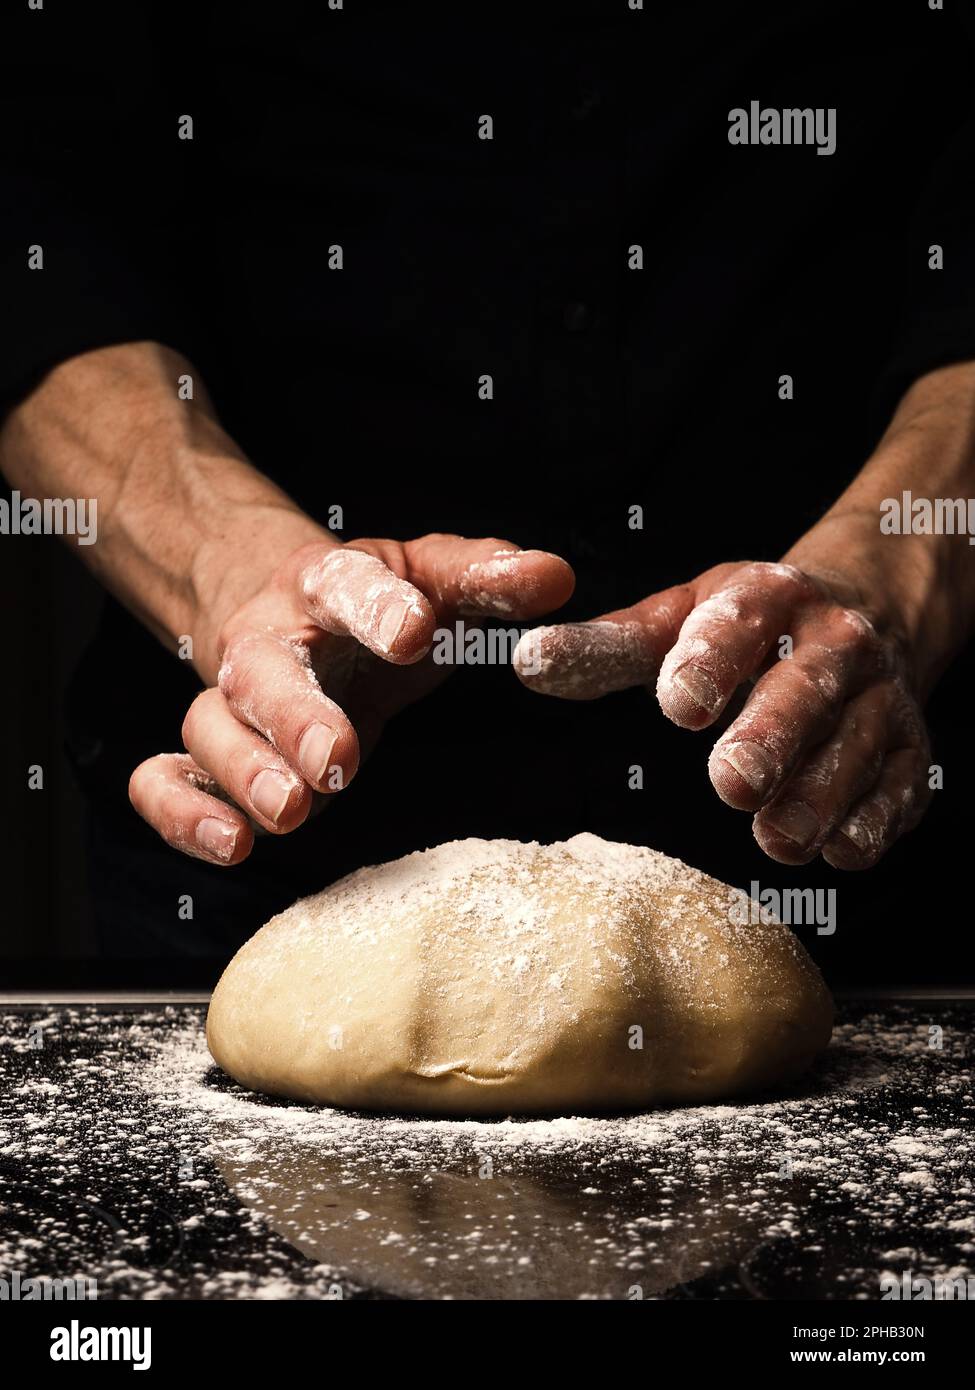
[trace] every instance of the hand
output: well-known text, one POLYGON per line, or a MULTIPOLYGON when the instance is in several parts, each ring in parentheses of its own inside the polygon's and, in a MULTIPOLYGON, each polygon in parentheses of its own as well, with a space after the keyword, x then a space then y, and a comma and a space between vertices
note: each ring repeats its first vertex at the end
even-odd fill
POLYGON ((930 798, 928 741, 902 635, 867 608, 849 582, 837 576, 815 576, 789 564, 722 564, 692 581, 590 623, 545 627, 524 635, 515 654, 515 668, 528 688, 565 698, 586 699, 653 680, 663 714, 685 729, 700 730, 713 724, 743 682, 754 684, 742 711, 714 745, 708 766, 713 787, 728 805, 754 813, 755 838, 769 856, 788 865, 806 863, 820 853, 836 868, 861 869, 875 864, 890 845, 919 820, 930 798))
POLYGON ((157 755, 140 765, 132 775, 129 794, 134 807, 172 847, 223 866, 240 863, 253 847, 252 821, 272 834, 290 833, 308 817, 315 792, 328 799, 346 786, 391 715, 433 688, 450 670, 429 657, 435 629, 461 615, 536 617, 562 605, 575 584, 570 567, 555 555, 519 549, 502 541, 430 535, 414 541, 362 540, 339 546, 332 538, 313 541, 290 553, 256 592, 222 623, 215 643, 219 666, 217 683, 196 697, 182 726, 186 754, 157 755))
POLYGON ((975 567, 967 533, 881 532, 880 517, 890 498, 969 498, 975 485, 975 362, 958 362, 927 373, 910 386, 873 454, 826 515, 789 550, 782 564, 728 564, 594 623, 545 628, 524 635, 514 662, 525 684, 544 693, 584 699, 655 680, 662 710, 677 723, 694 731, 713 724, 740 683, 753 683, 743 710, 714 746, 709 765, 714 788, 729 805, 754 813, 753 830, 764 852, 786 864, 806 863, 819 853, 836 868, 859 869, 873 866, 898 837, 918 822, 930 800, 930 751, 920 705, 953 656, 975 630, 975 567))

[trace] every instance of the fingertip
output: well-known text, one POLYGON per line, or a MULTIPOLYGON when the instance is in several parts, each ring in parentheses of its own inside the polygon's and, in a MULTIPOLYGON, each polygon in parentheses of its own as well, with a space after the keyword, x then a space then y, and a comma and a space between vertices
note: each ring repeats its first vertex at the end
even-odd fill
POLYGON ((337 723, 327 724, 318 720, 313 721, 303 733, 297 745, 297 759, 302 775, 310 786, 323 793, 335 792, 344 788, 355 775, 358 769, 360 756, 358 737, 351 723, 340 716, 337 723))
POLYGON ((799 866, 811 862, 819 851, 817 846, 802 847, 770 824, 764 812, 753 816, 752 827, 754 837, 759 846, 767 856, 777 862, 790 866, 799 866))
POLYGON ((835 868, 854 871, 870 868, 880 860, 893 838, 889 823, 879 828, 869 822, 869 818, 854 811, 835 830, 823 850, 823 857, 835 868))
POLYGON ((487 557, 470 562, 460 577, 458 587, 461 612, 492 616, 528 618, 540 616, 562 606, 575 590, 575 575, 570 565, 558 555, 540 550, 516 550, 502 549, 487 557))
POLYGON ((575 590, 575 575, 573 569, 564 559, 554 553, 537 550, 529 550, 518 553, 516 568, 512 571, 509 583, 505 588, 513 602, 518 615, 529 618, 545 614, 564 605, 575 590))
POLYGON ((709 673, 698 666, 687 664, 675 669, 665 662, 658 677, 656 688, 657 700, 664 715, 678 726, 695 731, 705 728, 715 721, 726 702, 709 673))
POLYGON ((710 779, 715 790, 723 802, 737 810, 757 812, 767 798, 775 781, 775 770, 766 750, 752 740, 745 740, 717 743, 711 753, 708 766, 710 779))
POLYGON ((306 820, 311 808, 312 793, 307 783, 292 772, 286 774, 277 768, 265 767, 257 772, 251 782, 247 793, 252 812, 269 833, 279 835, 289 833, 297 828, 306 820))
POLYGON ((544 650, 547 638, 557 630, 550 626, 541 626, 524 631, 512 653, 511 664, 516 675, 523 685, 530 689, 545 693, 545 676, 552 663, 544 650))
POLYGON ((252 851, 255 833, 245 817, 224 818, 205 814, 196 824, 193 847, 180 843, 174 844, 176 848, 190 851, 194 856, 218 867, 231 867, 243 861, 252 851))
POLYGON ((433 609, 424 594, 369 551, 350 544, 311 561, 302 571, 299 582, 302 601, 308 614, 325 632, 353 637, 381 658, 394 664, 412 664, 424 656, 432 642, 435 620, 433 609))
POLYGON ((432 645, 436 621, 432 607, 424 595, 410 586, 410 595, 393 598, 378 618, 374 632, 373 650, 385 660, 398 665, 414 664, 425 656, 432 645))
POLYGON ((342 791, 358 773, 361 757, 358 737, 351 725, 347 725, 340 733, 336 741, 332 758, 319 790, 325 793, 342 791))
POLYGON ((571 597, 576 587, 576 578, 572 566, 560 556, 551 552, 538 551, 530 553, 538 555, 545 563, 547 572, 545 580, 550 609, 563 606, 571 597))
POLYGON ((864 861, 862 853, 843 832, 836 832, 824 846, 821 852, 824 861, 837 870, 846 871, 856 871, 868 866, 864 861))

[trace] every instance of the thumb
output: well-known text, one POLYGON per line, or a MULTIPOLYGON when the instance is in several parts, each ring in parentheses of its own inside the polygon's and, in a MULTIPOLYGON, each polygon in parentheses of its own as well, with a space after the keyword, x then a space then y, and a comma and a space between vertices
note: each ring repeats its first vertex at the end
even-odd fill
POLYGON ((572 568, 556 554, 537 550, 523 550, 509 542, 493 538, 469 539, 455 535, 431 534, 404 544, 408 580, 429 597, 438 613, 453 612, 472 616, 537 617, 563 605, 571 595, 575 582, 572 568))
POLYGON ((521 682, 533 691, 566 699, 588 700, 619 690, 654 683, 662 660, 675 641, 682 624, 695 602, 692 586, 679 585, 649 597, 634 606, 614 611, 592 621, 539 627, 524 634, 513 653, 513 666, 521 682))

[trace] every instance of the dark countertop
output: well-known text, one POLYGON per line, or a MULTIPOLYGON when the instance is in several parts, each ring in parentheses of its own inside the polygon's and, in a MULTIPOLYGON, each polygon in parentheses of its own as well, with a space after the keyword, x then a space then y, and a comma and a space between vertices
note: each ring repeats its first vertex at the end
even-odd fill
POLYGON ((222 1299, 360 1297, 472 1298, 875 1299, 883 1276, 975 1276, 975 1094, 971 1002, 931 997, 919 1001, 845 1001, 830 1050, 811 1076, 786 1096, 621 1117, 483 1122, 365 1116, 274 1101, 242 1091, 211 1064, 203 1044, 201 1003, 0 1004, 0 1276, 97 1278, 99 1298, 222 1299))

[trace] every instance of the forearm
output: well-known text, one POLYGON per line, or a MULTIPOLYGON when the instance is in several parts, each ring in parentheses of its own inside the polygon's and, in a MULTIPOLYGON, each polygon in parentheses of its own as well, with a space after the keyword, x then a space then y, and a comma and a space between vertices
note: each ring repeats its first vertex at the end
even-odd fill
POLYGON ((97 499, 98 541, 77 551, 99 579, 171 649, 186 634, 193 635, 195 663, 207 678, 213 678, 216 637, 222 617, 248 599, 285 553, 313 539, 327 539, 330 534, 301 512, 286 494, 253 468, 221 427, 199 377, 183 357, 155 344, 138 342, 89 352, 58 365, 7 417, 0 431, 0 468, 13 488, 38 499, 74 496, 97 499), (194 376, 194 401, 179 400, 176 381, 186 372, 194 376))
POLYGON ((975 551, 965 534, 884 534, 881 530, 882 503, 908 492, 916 498, 967 499, 975 497, 975 363, 965 363, 930 373, 914 384, 904 397, 875 453, 826 515, 790 549, 784 561, 850 586, 850 601, 862 605, 881 626, 896 633, 903 641, 920 690, 926 693, 975 626, 975 551))

